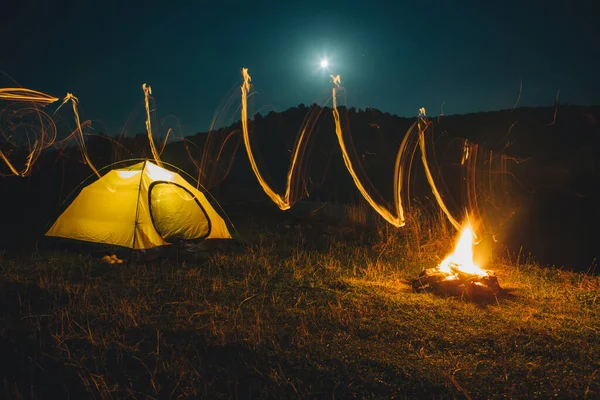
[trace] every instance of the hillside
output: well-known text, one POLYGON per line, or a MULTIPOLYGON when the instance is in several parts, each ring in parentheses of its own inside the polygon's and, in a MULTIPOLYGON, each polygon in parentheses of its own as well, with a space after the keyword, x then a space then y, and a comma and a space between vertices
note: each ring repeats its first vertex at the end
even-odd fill
MULTIPOLYGON (((460 161, 464 138, 479 145, 477 201, 493 229, 491 233, 509 251, 535 255, 541 263, 586 270, 598 255, 596 250, 600 245, 594 234, 600 220, 598 208, 600 174, 597 162, 600 157, 600 107, 560 106, 556 108, 530 108, 432 118, 428 136, 429 161, 445 201, 455 215, 461 215, 467 200, 460 161), (493 166, 486 159, 488 154, 495 156, 493 166)), ((250 125, 253 146, 261 169, 273 186, 283 191, 294 141, 307 116, 320 113, 311 128, 306 152, 301 162, 301 178, 298 182, 298 199, 345 204, 363 201, 341 160, 330 109, 301 106, 281 112, 255 116, 250 125)), ((81 157, 76 148, 68 148, 58 153, 48 149, 37 162, 35 172, 28 178, 6 178, 2 179, 3 207, 11 211, 3 223, 25 233, 6 233, 3 241, 9 249, 16 242, 37 240, 44 227, 59 214, 60 206, 92 171, 80 161, 81 157)), ((242 201, 268 201, 252 172, 240 139, 239 124, 210 133, 201 133, 166 145, 162 158, 196 177, 225 205, 242 201)), ((341 108, 342 122, 355 151, 354 158, 363 170, 362 177, 375 197, 385 204, 392 201, 393 173, 397 148, 414 119, 402 118, 373 109, 361 110, 341 108)), ((134 138, 107 138, 98 135, 87 138, 90 157, 97 167, 133 157, 151 157, 147 137, 141 134, 134 138)), ((417 203, 430 202, 431 192, 418 158, 413 161, 412 174, 406 195, 417 203)))

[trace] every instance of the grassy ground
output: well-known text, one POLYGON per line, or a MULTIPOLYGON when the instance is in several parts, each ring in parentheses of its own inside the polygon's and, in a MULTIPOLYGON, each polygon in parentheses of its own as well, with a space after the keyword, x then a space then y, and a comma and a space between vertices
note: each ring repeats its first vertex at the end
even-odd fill
POLYGON ((101 265, 97 256, 58 252, 42 252, 17 258, 7 255, 0 259, 0 398, 437 398, 600 398, 600 277, 541 268, 523 261, 494 255, 493 267, 506 293, 488 304, 412 292, 407 282, 424 268, 433 266, 451 248, 453 232, 434 219, 420 217, 399 231, 381 224, 374 230, 364 229, 366 218, 363 209, 346 209, 345 223, 329 223, 320 217, 295 222, 283 213, 270 220, 260 215, 237 225, 249 243, 236 248, 212 251, 200 258, 157 260, 148 264, 101 265))

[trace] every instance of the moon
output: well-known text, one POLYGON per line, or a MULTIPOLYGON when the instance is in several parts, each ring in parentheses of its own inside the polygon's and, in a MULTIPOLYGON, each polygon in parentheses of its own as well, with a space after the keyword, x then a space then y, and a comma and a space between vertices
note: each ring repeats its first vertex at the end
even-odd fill
POLYGON ((322 68, 327 68, 329 63, 327 59, 322 59, 320 62, 321 69, 322 68))

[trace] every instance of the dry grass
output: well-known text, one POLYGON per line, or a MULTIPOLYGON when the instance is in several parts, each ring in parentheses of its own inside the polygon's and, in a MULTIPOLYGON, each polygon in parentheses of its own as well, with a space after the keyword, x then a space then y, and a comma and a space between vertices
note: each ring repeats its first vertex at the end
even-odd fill
MULTIPOLYGON (((431 265, 452 246, 452 232, 436 217, 417 216, 400 232, 381 223, 375 231, 341 224, 326 224, 318 215, 312 220, 287 228, 257 229, 258 223, 244 225, 251 242, 240 249, 207 253, 205 259, 188 260, 179 265, 163 260, 146 265, 107 265, 90 256, 65 253, 47 253, 0 259, 0 278, 2 306, 0 332, 3 360, 0 364, 1 396, 5 398, 358 398, 599 398, 600 394, 600 277, 544 268, 495 256, 494 268, 509 294, 489 304, 412 292, 406 282, 431 265)), ((352 208, 354 222, 367 224, 368 218, 352 208)))

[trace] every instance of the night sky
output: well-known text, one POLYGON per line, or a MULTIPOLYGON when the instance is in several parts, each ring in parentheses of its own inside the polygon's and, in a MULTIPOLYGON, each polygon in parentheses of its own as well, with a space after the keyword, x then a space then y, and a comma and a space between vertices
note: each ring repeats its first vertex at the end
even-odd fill
MULTIPOLYGON (((143 97, 141 86, 145 81, 152 86, 160 116, 174 115, 179 118, 184 135, 207 130, 213 116, 233 92, 237 97, 242 67, 248 67, 260 100, 257 104, 271 104, 280 110, 302 103, 322 102, 331 87, 329 73, 340 74, 348 95, 348 106, 372 107, 403 116, 415 116, 423 105, 430 115, 446 114, 513 108, 517 100, 521 80, 523 89, 519 105, 552 105, 559 88, 561 103, 600 105, 600 24, 595 24, 600 15, 593 0, 531 1, 427 1, 345 2, 316 1, 230 2, 162 2, 161 6, 135 1, 83 1, 21 0, 1 3, 0 10, 1 70, 23 86, 59 96, 71 91, 81 100, 82 118, 101 121, 111 134, 118 133, 130 115, 140 114, 143 97), (322 57, 329 58, 329 71, 318 68, 322 57)), ((136 125, 129 130, 143 131, 143 114, 136 125)), ((5 87, 9 81, 4 77, 0 82, 5 87)), ((98 121, 95 130, 104 130, 98 121)))

